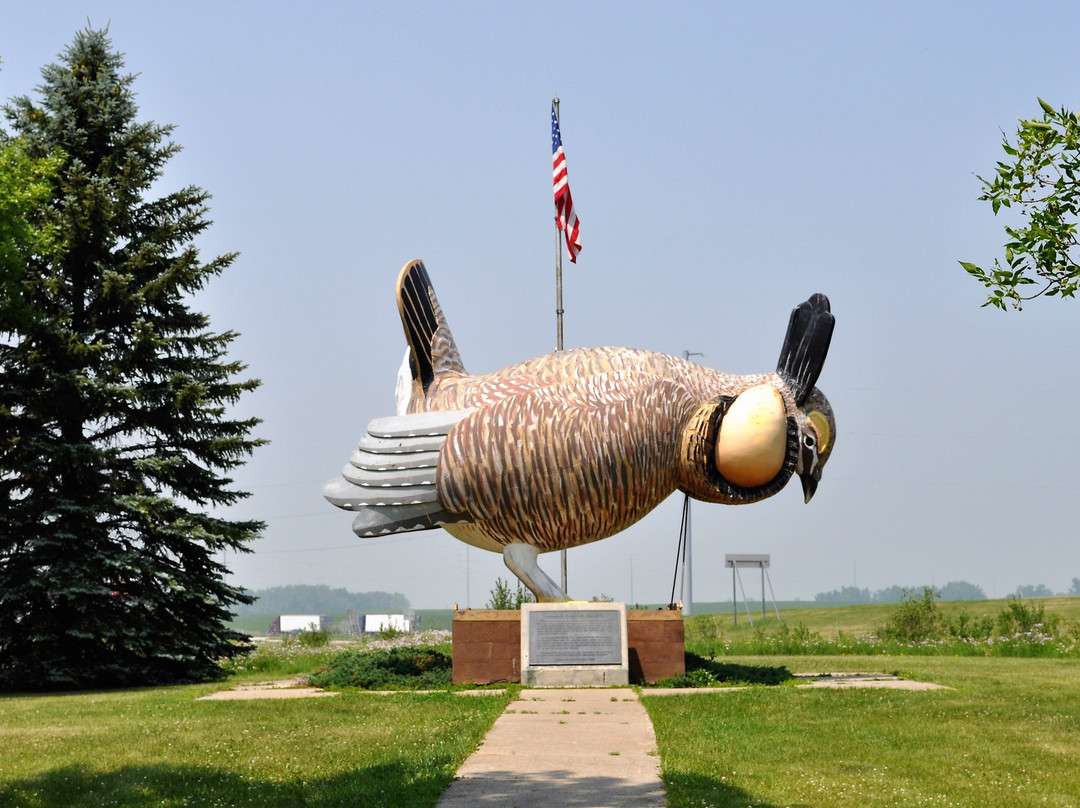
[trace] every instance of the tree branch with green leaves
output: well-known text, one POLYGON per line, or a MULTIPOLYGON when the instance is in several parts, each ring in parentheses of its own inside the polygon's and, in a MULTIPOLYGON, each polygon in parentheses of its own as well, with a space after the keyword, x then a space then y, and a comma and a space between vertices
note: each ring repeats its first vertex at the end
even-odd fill
POLYGON ((0 139, 0 333, 7 333, 25 324, 30 313, 22 295, 27 268, 34 256, 55 255, 59 249, 54 226, 42 225, 38 213, 51 196, 54 183, 63 160, 63 154, 58 152, 46 157, 34 159, 27 154, 26 144, 18 138, 0 139))
POLYGON ((995 258, 992 268, 985 269, 972 262, 960 261, 961 266, 990 291, 984 306, 1021 309, 1024 302, 1041 296, 1069 298, 1075 295, 1080 284, 1080 264, 1077 259, 1077 220, 1080 207, 1080 125, 1077 114, 1064 108, 1057 109, 1041 98, 1042 119, 1022 120, 1013 141, 1004 136, 1002 147, 1009 159, 998 162, 992 178, 979 177, 984 191, 978 200, 989 201, 996 216, 1004 209, 1018 217, 1005 226, 1004 262, 995 258))

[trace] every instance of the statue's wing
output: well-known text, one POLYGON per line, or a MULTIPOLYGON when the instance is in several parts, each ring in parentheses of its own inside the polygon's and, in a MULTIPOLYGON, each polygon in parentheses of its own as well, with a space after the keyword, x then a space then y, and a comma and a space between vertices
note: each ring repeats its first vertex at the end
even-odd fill
POLYGON ((435 473, 438 457, 449 430, 472 410, 423 413, 374 419, 340 475, 323 486, 323 495, 332 505, 358 513, 352 525, 354 533, 364 538, 394 533, 435 528, 467 517, 446 512, 439 503, 435 486, 435 473))

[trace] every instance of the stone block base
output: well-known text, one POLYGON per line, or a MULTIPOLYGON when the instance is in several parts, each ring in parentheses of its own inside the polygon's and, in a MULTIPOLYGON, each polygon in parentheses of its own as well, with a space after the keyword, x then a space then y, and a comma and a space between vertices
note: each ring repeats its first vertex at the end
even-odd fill
POLYGON ((520 614, 515 610, 455 610, 452 632, 453 684, 471 683, 486 684, 519 682, 521 676, 520 653, 520 614))
MULTIPOLYGON (((521 636, 520 612, 514 610, 456 610, 453 622, 453 682, 483 684, 521 682, 520 640, 521 636)), ((685 673, 685 646, 682 616, 678 611, 660 610, 627 610, 627 637, 629 657, 629 678, 631 683, 650 683, 685 673)))
POLYGON ((522 683, 526 686, 534 688, 559 687, 578 688, 620 686, 629 684, 627 669, 619 666, 565 666, 525 667, 522 683))
POLYGON ((684 625, 681 612, 673 610, 629 610, 627 614, 629 657, 629 676, 632 683, 653 683, 662 679, 683 675, 685 671, 685 642, 684 625))

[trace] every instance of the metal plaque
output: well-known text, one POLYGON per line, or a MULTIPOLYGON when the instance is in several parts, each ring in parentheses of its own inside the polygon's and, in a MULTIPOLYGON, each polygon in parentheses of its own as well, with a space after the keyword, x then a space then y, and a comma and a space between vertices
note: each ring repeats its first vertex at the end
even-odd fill
POLYGON ((529 638, 529 665, 622 665, 620 612, 614 609, 586 610, 548 611, 534 611, 530 613, 529 638))

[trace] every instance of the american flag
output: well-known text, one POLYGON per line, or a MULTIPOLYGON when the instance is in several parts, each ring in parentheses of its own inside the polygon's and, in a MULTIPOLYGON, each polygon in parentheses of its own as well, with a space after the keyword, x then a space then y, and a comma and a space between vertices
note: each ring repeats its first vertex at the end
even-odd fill
POLYGON ((576 258, 581 249, 578 218, 574 210, 568 179, 565 155, 563 149, 555 102, 553 100, 551 117, 552 127, 553 168, 554 196, 558 229, 565 233, 567 246, 571 262, 576 262, 576 258))

